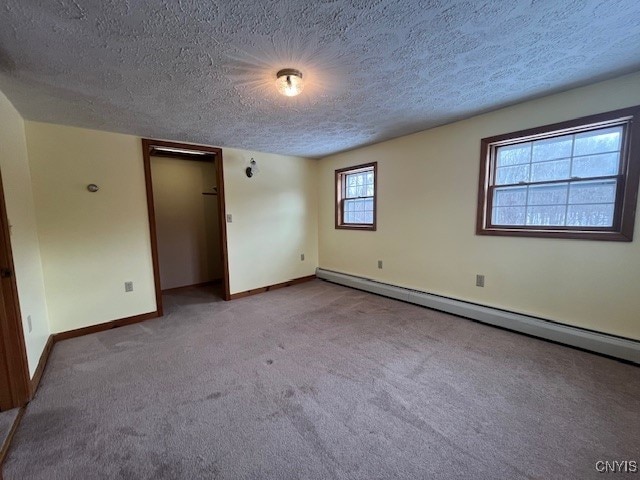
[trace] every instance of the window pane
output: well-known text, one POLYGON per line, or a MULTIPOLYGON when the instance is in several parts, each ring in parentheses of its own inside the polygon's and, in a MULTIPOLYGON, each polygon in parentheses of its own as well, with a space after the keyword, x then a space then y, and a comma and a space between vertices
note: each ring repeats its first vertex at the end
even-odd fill
POLYGON ((531 182, 561 180, 569 178, 571 160, 567 159, 563 160, 532 164, 531 169, 531 182))
POLYGON ((560 204, 565 205, 567 201, 568 188, 568 184, 555 184, 551 185, 542 185, 529 187, 528 205, 556 205, 560 204))
POLYGON ((585 204, 608 203, 615 203, 616 187, 616 181, 609 180, 607 181, 585 182, 573 183, 570 188, 569 199, 569 204, 585 204))
POLYGON ((527 187, 503 187, 494 189, 494 197, 493 202, 494 206, 522 206, 526 205, 527 187))
POLYGON ((373 199, 369 198, 367 199, 348 199, 344 201, 344 206, 343 223, 366 223, 373 224, 373 199))
POLYGON ((619 170, 619 152, 611 153, 574 158, 573 162, 571 175, 576 177, 585 178, 600 176, 617 175, 619 170))
POLYGON ((571 157, 573 139, 573 135, 567 135, 565 136, 559 137, 535 141, 533 144, 532 161, 535 162, 571 157))
POLYGON ((524 225, 526 208, 524 207, 494 207, 493 210, 492 222, 496 225, 524 225))
POLYGON ((597 153, 611 152, 620 150, 620 142, 622 135, 622 126, 607 128, 589 132, 580 133, 575 135, 574 155, 587 155, 597 153))
POLYGON ((566 208, 563 204, 562 206, 532 206, 527 208, 527 225, 534 226, 534 225, 541 226, 555 226, 564 225, 566 208))
POLYGON ((344 203, 344 207, 345 211, 350 211, 348 212, 354 211, 354 200, 345 200, 344 203))
POLYGON ((368 170, 362 172, 346 175, 346 183, 345 198, 353 198, 369 196, 374 196, 374 175, 372 171, 368 170))
POLYGON ((529 163, 531 152, 531 142, 521 144, 498 147, 497 152, 497 166, 500 167, 529 163))
POLYGON ((365 210, 369 211, 373 211, 373 205, 374 203, 372 198, 369 198, 364 200, 365 204, 365 210))
POLYGON ((600 227, 609 227, 613 226, 614 203, 609 204, 593 204, 571 205, 568 207, 567 220, 567 225, 572 226, 580 226, 591 227, 595 226, 600 227))
POLYGON ((512 184, 516 184, 520 182, 524 182, 529 181, 529 164, 521 165, 509 167, 505 167, 497 168, 496 173, 496 185, 512 184))

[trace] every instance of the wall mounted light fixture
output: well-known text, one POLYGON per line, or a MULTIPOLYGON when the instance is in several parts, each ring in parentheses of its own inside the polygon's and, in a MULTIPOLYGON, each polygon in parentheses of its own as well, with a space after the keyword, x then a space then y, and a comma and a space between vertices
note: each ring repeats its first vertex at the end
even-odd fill
POLYGON ((248 166, 245 170, 247 177, 251 178, 255 173, 259 172, 259 170, 257 166, 257 163, 254 158, 251 158, 250 162, 250 166, 248 166))
POLYGON ((276 87, 281 94, 287 96, 294 96, 299 95, 302 91, 304 86, 302 78, 302 73, 298 70, 290 68, 279 70, 277 73, 276 87))

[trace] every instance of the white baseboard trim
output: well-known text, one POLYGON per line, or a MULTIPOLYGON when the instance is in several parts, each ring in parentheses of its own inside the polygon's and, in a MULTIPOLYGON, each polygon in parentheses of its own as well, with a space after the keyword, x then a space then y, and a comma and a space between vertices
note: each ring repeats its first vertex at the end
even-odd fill
POLYGON ((333 271, 317 268, 316 274, 318 278, 342 285, 423 306, 481 322, 595 352, 635 363, 640 365, 640 342, 633 340, 562 324, 553 321, 485 306, 388 284, 365 278, 333 271))

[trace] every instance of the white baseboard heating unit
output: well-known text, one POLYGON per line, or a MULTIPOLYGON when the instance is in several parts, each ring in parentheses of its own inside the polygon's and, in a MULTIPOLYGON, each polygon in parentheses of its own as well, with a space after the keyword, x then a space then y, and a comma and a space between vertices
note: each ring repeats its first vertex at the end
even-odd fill
POLYGON ((566 325, 552 321, 507 311, 397 286, 343 273, 317 268, 316 273, 317 278, 338 284, 419 305, 515 331, 625 360, 640 365, 640 342, 633 340, 566 325))

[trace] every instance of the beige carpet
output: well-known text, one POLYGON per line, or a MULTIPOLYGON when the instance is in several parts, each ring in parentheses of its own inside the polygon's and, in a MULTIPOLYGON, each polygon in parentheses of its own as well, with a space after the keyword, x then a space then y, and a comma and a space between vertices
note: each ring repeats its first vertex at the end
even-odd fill
POLYGON ((6 440, 13 426, 14 422, 17 417, 19 412, 19 408, 15 408, 7 411, 0 412, 0 446, 2 446, 6 440))
POLYGON ((640 368, 444 314, 316 280, 312 282, 230 302, 217 301, 209 290, 196 289, 166 297, 166 317, 59 343, 55 347, 35 400, 28 406, 5 466, 6 479, 414 479, 437 478, 500 479, 605 478, 594 469, 597 460, 640 460, 640 368))

